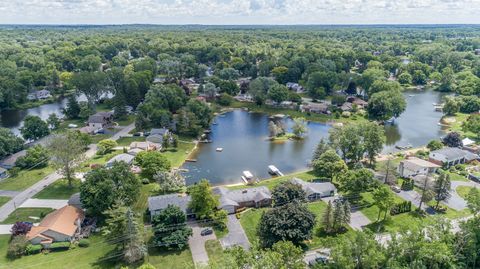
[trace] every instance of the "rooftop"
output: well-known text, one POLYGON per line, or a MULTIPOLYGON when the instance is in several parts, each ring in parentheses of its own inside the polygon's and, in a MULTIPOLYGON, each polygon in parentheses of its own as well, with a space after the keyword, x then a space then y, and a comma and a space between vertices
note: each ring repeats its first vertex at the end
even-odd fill
POLYGON ((65 235, 73 236, 78 228, 76 224, 77 219, 85 217, 82 210, 78 208, 73 206, 67 205, 45 216, 38 226, 32 228, 27 234, 27 238, 31 239, 39 235, 43 232, 47 230, 51 230, 65 235))
POLYGON ((446 147, 438 150, 433 151, 430 153, 430 157, 431 157, 437 154, 445 156, 447 160, 455 160, 468 157, 472 157, 469 155, 473 153, 457 148, 450 147, 446 147))
POLYGON ((220 195, 220 204, 223 206, 227 205, 231 205, 238 206, 240 203, 252 201, 257 202, 267 199, 271 199, 271 193, 269 189, 265 186, 256 187, 236 190, 230 190, 224 187, 216 187, 212 190, 215 194, 220 195))
POLYGON ((414 157, 408 159, 401 161, 401 162, 408 167, 411 166, 421 167, 432 168, 437 168, 442 167, 438 165, 428 161, 414 157))
POLYGON ((149 211, 153 211, 160 210, 167 208, 168 205, 174 205, 179 207, 183 212, 187 212, 188 208, 188 205, 191 200, 191 197, 187 195, 171 194, 166 194, 168 195, 164 195, 148 197, 148 205, 149 211))
POLYGON ((298 178, 292 178, 291 182, 297 184, 301 185, 303 190, 305 191, 307 195, 309 195, 317 193, 321 193, 325 192, 336 191, 336 188, 332 183, 328 182, 315 183, 313 182, 307 182, 298 178))

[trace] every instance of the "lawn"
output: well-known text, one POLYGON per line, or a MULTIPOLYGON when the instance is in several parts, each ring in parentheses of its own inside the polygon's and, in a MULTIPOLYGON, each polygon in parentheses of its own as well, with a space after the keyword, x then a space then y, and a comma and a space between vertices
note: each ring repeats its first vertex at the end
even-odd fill
POLYGON ((268 209, 264 208, 257 209, 255 208, 251 208, 253 209, 249 209, 241 214, 240 222, 250 242, 251 243, 252 243, 258 240, 257 227, 258 224, 260 220, 262 213, 266 211, 268 209))
POLYGON ((473 187, 467 186, 458 186, 456 189, 456 191, 460 197, 463 197, 461 198, 466 199, 471 189, 473 189, 473 187))
POLYGON ((209 240, 205 242, 205 247, 209 258, 209 262, 215 264, 222 264, 223 259, 224 261, 224 256, 223 249, 219 241, 217 240, 209 240))
POLYGON ((24 221, 31 222, 35 223, 40 222, 43 217, 54 210, 55 209, 47 208, 18 208, 14 211, 2 222, 0 224, 13 224, 18 221, 24 221), (35 218, 30 218, 33 217, 35 218))
POLYGON ((116 123, 120 126, 125 126, 129 125, 135 121, 135 115, 128 115, 126 119, 122 120, 117 120, 116 123))
POLYGON ((448 172, 450 171, 445 171, 446 173, 450 175, 450 180, 453 181, 470 181, 467 178, 467 177, 460 175, 456 173, 448 172))
POLYGON ((95 144, 102 140, 111 138, 112 135, 110 134, 96 134, 94 135, 90 135, 91 141, 94 145, 95 144))
POLYGON ((254 185, 236 185, 228 186, 229 189, 241 189, 250 187, 265 186, 269 188, 271 191, 276 186, 291 179, 295 177, 299 178, 305 181, 311 181, 317 178, 313 173, 312 171, 301 171, 303 172, 299 172, 291 174, 290 174, 280 177, 276 177, 268 179, 261 180, 260 182, 254 185))
POLYGON ((190 250, 188 248, 183 250, 174 250, 168 251, 164 250, 160 250, 157 248, 150 248, 149 255, 145 261, 153 265, 157 268, 180 269, 191 269, 195 268, 190 250))
POLYGON ((0 196, 0 207, 7 203, 11 198, 9 197, 0 196))
POLYGON ((87 168, 91 165, 94 164, 103 165, 109 160, 115 156, 120 154, 124 152, 121 150, 116 150, 114 151, 104 155, 97 155, 99 154, 94 155, 91 159, 89 159, 82 164, 83 168, 82 169, 83 171, 87 171, 90 170, 85 168, 87 168))
POLYGON ((447 123, 449 126, 448 131, 450 132, 454 131, 459 133, 463 136, 465 136, 471 139, 476 140, 478 139, 478 137, 475 133, 468 131, 469 132, 464 132, 462 127, 462 123, 466 121, 470 115, 471 114, 458 113, 453 117, 446 117, 442 118, 442 121, 451 121, 451 119, 454 119, 454 122, 451 122, 447 123))
POLYGON ((196 145, 192 142, 188 141, 179 141, 178 143, 178 147, 176 148, 170 148, 165 151, 161 152, 171 161, 172 167, 181 167, 185 160, 192 151, 196 145))
POLYGON ((36 183, 51 173, 55 170, 52 166, 48 166, 40 169, 26 170, 21 170, 17 176, 13 176, 6 179, 0 182, 0 190, 11 190, 18 191, 23 190, 27 188, 36 183))
POLYGON ((122 146, 127 147, 133 142, 142 142, 146 141, 146 138, 141 136, 134 136, 130 137, 122 137, 117 140, 117 142, 118 146, 122 146))
POLYGON ((158 184, 156 183, 151 183, 149 184, 144 184, 142 185, 140 190, 140 194, 135 204, 134 203, 133 209, 138 213, 143 215, 146 211, 148 206, 148 197, 150 196, 157 195, 156 191, 158 188, 158 184))
POLYGON ((81 183, 80 180, 73 180, 72 183, 72 187, 68 187, 68 181, 65 179, 60 179, 55 182, 44 189, 40 192, 36 194, 33 198, 42 199, 68 199, 72 196, 71 195, 80 191, 79 188, 81 183))

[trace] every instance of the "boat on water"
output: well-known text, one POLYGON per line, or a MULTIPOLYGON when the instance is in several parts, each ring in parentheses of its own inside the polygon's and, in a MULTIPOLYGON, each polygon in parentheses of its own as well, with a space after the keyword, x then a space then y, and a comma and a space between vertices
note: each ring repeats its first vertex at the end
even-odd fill
POLYGON ((273 165, 269 165, 268 168, 268 173, 272 175, 284 176, 283 175, 283 174, 277 167, 273 165))
POLYGON ((217 152, 222 152, 223 150, 223 148, 219 147, 217 148, 216 149, 217 152))
POLYGON ((253 175, 250 171, 247 170, 242 172, 243 176, 242 174, 241 178, 246 184, 253 184, 257 182, 258 181, 253 175))
POLYGON ((396 148, 400 150, 404 150, 413 148, 414 147, 410 144, 406 144, 404 145, 395 145, 395 149, 396 148))
POLYGON ((411 97, 414 97, 416 95, 411 94, 407 96, 411 97))

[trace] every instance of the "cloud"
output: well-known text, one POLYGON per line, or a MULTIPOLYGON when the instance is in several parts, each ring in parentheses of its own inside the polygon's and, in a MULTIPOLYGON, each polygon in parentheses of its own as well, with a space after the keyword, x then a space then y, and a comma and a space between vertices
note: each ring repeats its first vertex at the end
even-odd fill
POLYGON ((80 23, 99 24, 112 23, 116 24, 129 23, 176 24, 192 23, 213 24, 327 24, 344 23, 353 24, 376 23, 480 23, 480 17, 474 15, 480 13, 480 0, 0 0, 0 23, 40 23, 73 24, 80 23))

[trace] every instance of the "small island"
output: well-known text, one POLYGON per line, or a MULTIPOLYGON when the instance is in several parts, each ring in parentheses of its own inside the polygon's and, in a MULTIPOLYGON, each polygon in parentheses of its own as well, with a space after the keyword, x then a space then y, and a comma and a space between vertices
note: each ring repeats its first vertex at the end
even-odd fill
POLYGON ((289 140, 302 140, 307 132, 306 120, 303 118, 294 118, 294 124, 292 127, 292 132, 287 132, 287 128, 283 121, 269 121, 269 135, 268 139, 273 142, 281 142, 289 140))

